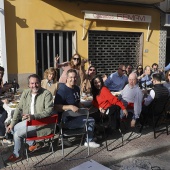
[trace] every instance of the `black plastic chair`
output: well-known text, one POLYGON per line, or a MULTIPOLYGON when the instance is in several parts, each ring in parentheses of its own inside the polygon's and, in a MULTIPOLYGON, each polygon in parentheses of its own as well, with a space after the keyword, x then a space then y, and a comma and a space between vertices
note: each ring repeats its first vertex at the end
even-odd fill
POLYGON ((76 136, 80 136, 80 135, 82 136, 80 144, 81 147, 85 134, 87 138, 87 142, 88 140, 88 129, 87 124, 89 117, 89 113, 88 109, 86 109, 82 108, 84 109, 79 109, 78 113, 77 111, 76 113, 70 110, 63 112, 62 115, 61 121, 59 127, 60 125, 59 135, 59 139, 61 139, 62 151, 62 157, 63 155, 64 159, 69 160, 73 160, 87 158, 90 154, 89 142, 86 143, 88 144, 87 151, 87 156, 78 158, 65 158, 64 151, 64 138, 74 137, 76 136), (68 116, 76 117, 79 116, 84 116, 82 115, 86 115, 86 122, 84 124, 84 128, 75 129, 71 129, 65 128, 65 124, 64 119, 68 116))
POLYGON ((148 123, 148 124, 151 123, 152 125, 153 130, 154 134, 154 139, 156 139, 157 138, 156 133, 165 131, 166 130, 167 135, 169 134, 168 130, 167 115, 166 110, 165 110, 167 105, 170 104, 170 101, 168 97, 167 99, 165 99, 161 101, 161 99, 154 99, 151 105, 148 110, 148 112, 149 114, 145 113, 147 114, 143 115, 140 131, 139 132, 141 133, 145 124, 148 123), (165 128, 163 129, 159 129, 160 125, 162 125, 165 124, 165 128), (149 116, 150 115, 150 118, 149 116))

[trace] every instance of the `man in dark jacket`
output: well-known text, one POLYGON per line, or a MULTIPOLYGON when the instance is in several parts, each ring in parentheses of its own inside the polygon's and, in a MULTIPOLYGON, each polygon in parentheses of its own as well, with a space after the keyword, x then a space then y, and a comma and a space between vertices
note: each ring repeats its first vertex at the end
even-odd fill
POLYGON ((162 112, 164 108, 166 103, 167 103, 169 96, 169 92, 167 88, 163 86, 163 84, 161 82, 161 75, 158 73, 154 74, 153 73, 152 81, 154 86, 153 88, 147 96, 148 97, 144 98, 144 105, 142 110, 142 114, 145 115, 151 116, 152 114, 157 115, 158 115, 162 112), (153 106, 154 104, 154 108, 153 106))

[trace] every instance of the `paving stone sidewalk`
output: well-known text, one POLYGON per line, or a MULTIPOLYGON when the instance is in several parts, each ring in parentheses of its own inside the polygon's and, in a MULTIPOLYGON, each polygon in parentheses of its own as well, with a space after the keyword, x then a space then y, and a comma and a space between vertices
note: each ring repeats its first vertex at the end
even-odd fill
MULTIPOLYGON (((124 135, 124 143, 123 147, 120 134, 116 134, 108 140, 109 150, 111 151, 106 151, 105 141, 101 141, 101 147, 96 149, 90 149, 90 157, 85 159, 81 159, 69 161, 63 159, 61 151, 61 146, 57 147, 57 141, 54 142, 54 146, 55 152, 54 157, 48 152, 47 148, 43 148, 41 151, 45 151, 45 153, 41 153, 40 154, 40 150, 32 154, 28 163, 25 158, 21 161, 11 166, 4 167, 3 160, 7 159, 10 154, 11 154, 13 150, 13 146, 4 148, 1 145, 0 150, 0 168, 5 170, 12 169, 10 170, 17 169, 15 170, 21 169, 46 170, 46 169, 50 170, 57 169, 68 170, 82 163, 92 159, 101 164, 111 169, 118 170, 143 170, 145 169, 150 170, 154 168, 157 170, 169 170, 170 164, 169 159, 170 161, 170 135, 166 135, 166 133, 161 133, 156 140, 155 138, 154 140, 153 133, 150 128, 148 128, 143 130, 142 135, 135 132, 131 135, 131 131, 124 135)), ((71 158, 75 158, 78 156, 86 156, 87 152, 87 148, 83 146, 80 147, 76 146, 65 149, 65 154, 71 158)))

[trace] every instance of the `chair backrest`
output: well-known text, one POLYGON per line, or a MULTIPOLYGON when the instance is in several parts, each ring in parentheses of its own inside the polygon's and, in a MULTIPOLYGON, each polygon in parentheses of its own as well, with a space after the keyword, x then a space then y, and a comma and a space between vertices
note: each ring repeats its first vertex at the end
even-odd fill
POLYGON ((155 98, 151 104, 152 104, 151 110, 154 115, 158 115, 162 113, 163 112, 168 101, 168 95, 167 97, 156 99, 155 98))
POLYGON ((54 124, 58 122, 58 116, 56 113, 55 115, 51 115, 51 116, 36 120, 33 120, 27 121, 26 125, 29 126, 38 126, 43 125, 54 124))
POLYGON ((78 112, 74 112, 71 110, 67 110, 62 113, 62 119, 61 119, 63 124, 64 122, 62 121, 65 121, 65 118, 69 116, 72 117, 76 117, 86 115, 87 116, 86 120, 86 124, 87 123, 89 116, 89 110, 85 108, 79 108, 78 112))

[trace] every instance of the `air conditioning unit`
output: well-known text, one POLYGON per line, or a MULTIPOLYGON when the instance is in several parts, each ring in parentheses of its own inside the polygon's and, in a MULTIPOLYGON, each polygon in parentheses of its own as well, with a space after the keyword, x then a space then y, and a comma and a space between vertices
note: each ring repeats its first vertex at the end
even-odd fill
POLYGON ((170 14, 166 14, 165 17, 165 22, 164 26, 170 26, 170 14))

